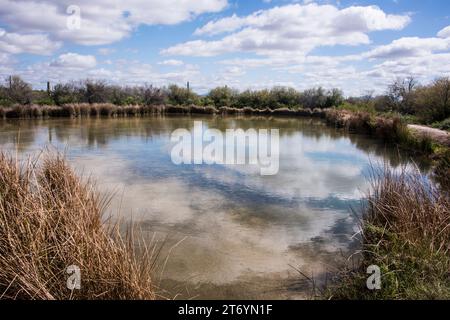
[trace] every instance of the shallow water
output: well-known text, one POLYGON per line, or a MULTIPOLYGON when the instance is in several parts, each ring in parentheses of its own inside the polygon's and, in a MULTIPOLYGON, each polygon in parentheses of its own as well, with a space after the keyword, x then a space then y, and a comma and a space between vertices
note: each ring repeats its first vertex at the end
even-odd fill
POLYGON ((171 117, 104 119, 16 120, 0 122, 0 145, 23 156, 37 153, 47 145, 64 151, 79 173, 94 176, 102 193, 115 194, 108 213, 127 219, 131 219, 140 226, 151 244, 163 247, 154 276, 162 295, 173 298, 266 298, 285 299, 306 298, 310 292, 310 284, 296 269, 320 281, 324 280, 327 272, 335 270, 343 256, 355 248, 356 241, 351 238, 357 230, 357 218, 350 211, 361 206, 361 199, 368 186, 366 178, 372 165, 377 165, 384 162, 393 167, 401 165, 398 151, 364 135, 346 134, 327 126, 320 120, 306 119, 236 117, 171 117), (255 166, 243 165, 176 165, 171 162, 170 151, 173 144, 170 140, 170 133, 177 128, 192 129, 194 120, 202 120, 205 126, 223 131, 230 128, 280 129, 280 165, 278 175, 262 177, 255 166))

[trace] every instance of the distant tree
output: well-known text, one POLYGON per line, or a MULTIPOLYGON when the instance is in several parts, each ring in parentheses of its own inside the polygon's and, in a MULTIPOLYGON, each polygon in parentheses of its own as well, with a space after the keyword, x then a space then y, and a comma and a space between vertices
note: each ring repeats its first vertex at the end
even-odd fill
POLYGON ((85 99, 89 104, 96 103, 105 103, 111 101, 111 87, 108 86, 104 80, 85 80, 85 99))
POLYGON ((231 106, 235 104, 238 95, 237 91, 226 86, 222 86, 224 87, 218 87, 214 89, 213 89, 209 92, 208 97, 213 103, 214 105, 218 107, 227 106, 231 106))
POLYGON ((170 85, 167 90, 167 98, 169 103, 177 105, 185 105, 194 104, 199 102, 199 99, 197 95, 192 90, 174 85, 170 85))
POLYGON ((51 92, 51 96, 56 105, 62 105, 70 103, 75 103, 84 102, 83 100, 85 95, 85 91, 81 83, 72 82, 63 84, 62 83, 55 85, 51 92))
MULTIPOLYGON (((128 92, 128 88, 124 88, 120 86, 112 86, 110 89, 110 97, 111 103, 115 104, 116 105, 123 105, 127 104, 127 99, 129 96, 128 92)), ((134 96, 133 99, 134 101, 134 96)))
POLYGON ((417 80, 411 76, 405 79, 398 79, 391 84, 388 88, 388 95, 390 99, 390 104, 392 109, 401 112, 399 113, 410 114, 414 113, 414 106, 415 100, 414 91, 418 84, 417 80))
POLYGON ((323 107, 325 108, 336 107, 341 106, 344 101, 343 94, 341 90, 334 88, 326 93, 326 98, 325 103, 323 107))
POLYGON ((446 77, 442 77, 435 80, 432 84, 418 88, 416 93, 417 99, 417 113, 427 122, 440 121, 450 117, 450 78, 446 77))
POLYGON ((270 99, 272 104, 276 104, 276 107, 289 107, 291 108, 299 106, 300 102, 300 93, 296 90, 294 88, 284 87, 275 87, 270 90, 271 99, 270 99))
POLYGON ((322 87, 317 87, 319 88, 314 88, 306 90, 302 93, 300 100, 303 107, 312 109, 317 108, 324 108, 326 105, 327 99, 325 91, 322 87))
POLYGON ((434 81, 433 86, 435 94, 436 100, 436 105, 439 112, 442 116, 442 118, 446 118, 450 117, 450 77, 442 77, 434 81))
POLYGON ((163 104, 167 99, 167 92, 163 89, 154 87, 151 85, 147 85, 141 88, 140 87, 140 91, 142 96, 142 102, 146 105, 154 105, 163 104))
POLYGON ((242 108, 245 107, 254 107, 255 103, 255 96, 254 92, 250 90, 246 90, 238 94, 236 101, 234 105, 236 107, 242 108))
POLYGON ((32 97, 33 93, 31 85, 26 82, 19 77, 20 76, 14 76, 6 77, 4 85, 1 85, 0 92, 2 103, 6 105, 11 104, 30 104, 32 101, 32 97))
POLYGON ((374 99, 374 95, 375 91, 373 90, 367 90, 361 97, 362 102, 366 104, 372 103, 374 99))
POLYGON ((392 110, 391 105, 391 98, 387 95, 380 95, 373 98, 373 105, 375 110, 379 112, 387 112, 392 110))

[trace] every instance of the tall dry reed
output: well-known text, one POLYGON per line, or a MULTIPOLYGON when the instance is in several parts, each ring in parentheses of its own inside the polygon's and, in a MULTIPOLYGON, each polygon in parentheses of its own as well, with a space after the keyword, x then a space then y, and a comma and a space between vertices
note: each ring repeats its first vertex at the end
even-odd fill
POLYGON ((131 236, 122 236, 117 227, 106 227, 101 218, 107 201, 100 197, 90 181, 83 181, 79 179, 60 155, 49 155, 38 161, 22 162, 8 155, 0 154, 0 297, 4 299, 154 299, 155 295, 151 277, 151 256, 148 249, 137 250, 131 236), (81 289, 68 290, 67 281, 68 277, 67 268, 72 265, 79 267, 81 274, 81 289))
POLYGON ((373 173, 371 178, 372 186, 362 217, 362 237, 361 264, 354 268, 350 268, 337 275, 336 287, 332 288, 330 297, 340 299, 450 299, 450 199, 449 194, 427 179, 417 170, 408 170, 404 169, 400 172, 393 169, 384 169, 373 173), (368 277, 367 268, 372 265, 378 266, 381 271, 381 290, 369 290, 365 284, 368 277))

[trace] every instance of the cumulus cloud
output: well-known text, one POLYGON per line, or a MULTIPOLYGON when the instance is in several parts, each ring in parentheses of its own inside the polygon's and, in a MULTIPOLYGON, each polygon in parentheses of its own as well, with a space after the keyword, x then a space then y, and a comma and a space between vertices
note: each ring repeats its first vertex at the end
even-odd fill
POLYGON ((75 53, 67 53, 61 55, 55 60, 50 63, 50 66, 53 67, 73 69, 85 69, 94 68, 97 64, 95 56, 89 55, 82 55, 75 53))
POLYGON ((434 77, 441 76, 450 76, 450 64, 447 62, 450 61, 450 53, 446 52, 447 53, 435 53, 423 56, 409 57, 399 60, 387 60, 377 65, 369 72, 369 76, 387 79, 393 79, 397 77, 406 77, 412 75, 423 80, 430 80, 434 77))
POLYGON ((25 52, 42 55, 48 55, 55 50, 61 47, 61 43, 52 41, 44 34, 22 34, 6 32, 4 29, 0 29, 0 52, 12 54, 17 54, 25 52))
POLYGON ((363 57, 379 59, 393 59, 409 57, 425 56, 431 54, 432 52, 446 50, 450 49, 450 38, 446 39, 436 38, 429 38, 407 37, 398 39, 387 45, 380 46, 365 54, 363 57))
POLYGON ((262 55, 275 55, 290 52, 304 55, 321 46, 348 45, 358 45, 371 43, 367 33, 374 31, 403 29, 410 21, 410 17, 406 15, 393 15, 387 14, 378 7, 374 6, 359 7, 355 6, 343 9, 339 9, 332 5, 320 5, 312 3, 307 5, 295 4, 287 5, 259 11, 244 17, 239 17, 235 15, 210 22, 194 32, 197 36, 227 34, 218 40, 195 40, 175 45, 162 51, 165 55, 210 56, 239 51, 244 52, 250 52, 262 55))
MULTIPOLYGON (((44 0, 40 1, 20 0, 0 0, 0 20, 3 26, 20 37, 23 42, 34 42, 35 38, 23 34, 29 34, 41 33, 47 42, 43 44, 48 48, 57 45, 58 41, 69 41, 84 45, 99 45, 108 44, 121 39, 128 35, 139 25, 170 25, 189 20, 198 15, 208 12, 218 12, 227 6, 227 0, 207 0, 185 1, 167 0, 163 1, 155 0, 136 0, 120 1, 98 0, 78 0, 75 4, 79 7, 81 21, 80 28, 67 28, 68 18, 77 18, 72 11, 67 12, 68 7, 74 4, 73 0, 44 0), (52 46, 49 42, 50 38, 53 42, 52 46)), ((24 45, 19 49, 12 47, 7 49, 14 52, 26 52, 42 54, 30 43, 31 49, 24 45)), ((43 49, 44 54, 49 51, 43 49)))

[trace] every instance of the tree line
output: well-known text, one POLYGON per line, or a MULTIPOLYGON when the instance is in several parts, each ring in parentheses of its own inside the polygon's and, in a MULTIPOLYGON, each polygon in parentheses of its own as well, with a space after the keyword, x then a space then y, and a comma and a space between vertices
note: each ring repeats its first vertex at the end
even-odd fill
POLYGON ((276 87, 269 89, 240 91, 226 86, 214 88, 206 95, 199 95, 187 87, 182 87, 174 85, 159 88, 151 85, 133 86, 124 86, 112 85, 102 80, 88 80, 60 83, 47 90, 33 90, 31 86, 18 76, 10 76, 0 86, 0 106, 11 106, 15 104, 63 105, 70 103, 111 103, 117 105, 158 105, 162 104, 211 106, 220 107, 224 106, 237 108, 250 107, 257 109, 300 108, 321 108, 340 107, 381 113, 392 112, 415 116, 425 123, 441 121, 450 117, 450 79, 446 77, 437 79, 426 85, 420 85, 417 80, 412 77, 405 79, 399 79, 388 85, 385 94, 375 96, 372 91, 360 97, 344 98, 342 91, 338 89, 327 90, 320 87, 301 91, 287 87, 276 87))
POLYGON ((237 108, 250 107, 258 109, 299 108, 327 108, 340 105, 344 102, 343 93, 339 89, 326 90, 322 88, 311 89, 301 92, 292 88, 280 87, 275 87, 271 89, 239 91, 226 86, 213 89, 206 95, 199 95, 188 88, 175 85, 159 88, 151 85, 133 86, 123 86, 113 85, 101 80, 92 80, 76 81, 57 84, 50 90, 35 90, 18 76, 7 77, 5 83, 0 86, 0 105, 7 106, 18 104, 62 105, 70 103, 111 103, 117 105, 155 105, 162 104, 212 106, 220 107, 224 106, 237 108))
POLYGON ((361 97, 353 97, 346 99, 346 104, 365 110, 371 110, 378 113, 389 113, 396 112, 403 115, 408 115, 416 117, 419 122, 426 123, 432 123, 444 120, 450 118, 450 77, 444 77, 437 78, 427 85, 422 85, 413 77, 409 77, 405 79, 398 79, 387 86, 386 94, 375 96, 370 92, 361 97))

